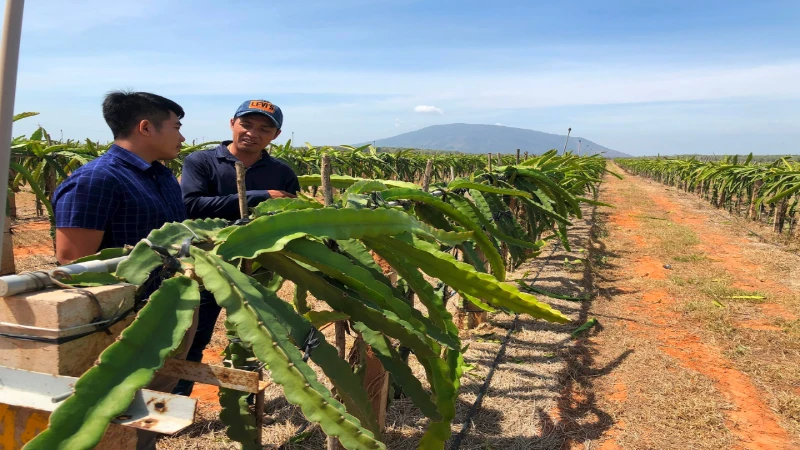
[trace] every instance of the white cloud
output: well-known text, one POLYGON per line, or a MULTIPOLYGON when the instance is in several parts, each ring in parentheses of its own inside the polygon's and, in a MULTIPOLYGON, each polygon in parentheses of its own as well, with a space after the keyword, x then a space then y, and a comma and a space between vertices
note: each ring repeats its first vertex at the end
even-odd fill
POLYGON ((393 125, 397 128, 401 127, 404 123, 405 122, 398 118, 395 119, 395 125, 393 125))
POLYGON ((429 105, 419 105, 414 108, 415 112, 422 113, 433 113, 443 115, 444 113, 445 112, 441 109, 437 107, 429 105))
POLYGON ((498 122, 499 123, 495 123, 496 126, 503 126, 503 124, 498 122))

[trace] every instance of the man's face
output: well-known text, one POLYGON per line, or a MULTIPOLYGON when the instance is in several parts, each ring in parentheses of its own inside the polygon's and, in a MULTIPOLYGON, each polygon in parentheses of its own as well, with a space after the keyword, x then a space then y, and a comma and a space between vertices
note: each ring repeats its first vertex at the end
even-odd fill
POLYGON ((153 127, 150 136, 150 140, 156 159, 165 160, 171 160, 177 157, 182 148, 182 143, 185 139, 180 130, 182 124, 177 116, 174 112, 170 111, 170 117, 166 120, 162 122, 159 128, 153 127))
POLYGON ((233 132, 233 140, 236 145, 237 150, 247 153, 256 153, 260 152, 265 148, 276 138, 280 135, 280 131, 271 119, 263 115, 257 114, 248 114, 231 120, 231 128, 233 132))

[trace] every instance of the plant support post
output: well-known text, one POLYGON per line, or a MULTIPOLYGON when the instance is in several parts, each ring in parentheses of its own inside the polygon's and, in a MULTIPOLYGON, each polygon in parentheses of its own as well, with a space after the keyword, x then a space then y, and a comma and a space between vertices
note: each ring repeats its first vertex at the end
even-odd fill
MULTIPOLYGON (((324 154, 321 159, 321 165, 320 170, 321 178, 320 180, 323 193, 323 199, 325 207, 330 207, 333 203, 333 188, 331 182, 331 162, 329 154, 324 154)), ((344 326, 340 321, 334 322, 335 338, 335 345, 339 358, 345 359, 345 331, 344 326)), ((341 447, 337 438, 333 436, 327 436, 326 441, 326 446, 327 450, 339 450, 341 447)))
POLYGON ((235 164, 236 170, 236 176, 238 196, 239 201, 240 217, 243 219, 248 216, 248 211, 246 194, 246 190, 245 179, 246 169, 241 161, 237 161, 235 164))
POLYGON ((426 164, 426 168, 424 174, 422 190, 426 192, 429 191, 430 184, 431 180, 433 165, 433 159, 428 159, 426 164))
MULTIPOLYGON (((12 138, 12 133, 18 64, 24 4, 24 0, 7 0, 6 5, 2 39, 0 43, 0 84, 2 88, 0 95, 0 140, 3 144, 0 151, 0 180, 3 186, 7 186, 11 154, 9 144, 12 138)), ((0 192, 0 203, 4 210, 7 199, 7 189, 3 188, 0 192)), ((0 230, 5 229, 6 214, 0 214, 0 230)), ((0 240, 0 254, 2 254, 2 240, 0 240)))
POLYGON ((569 139, 571 132, 571 128, 572 127, 568 128, 568 133, 566 139, 564 148, 563 153, 565 154, 566 152, 569 139))

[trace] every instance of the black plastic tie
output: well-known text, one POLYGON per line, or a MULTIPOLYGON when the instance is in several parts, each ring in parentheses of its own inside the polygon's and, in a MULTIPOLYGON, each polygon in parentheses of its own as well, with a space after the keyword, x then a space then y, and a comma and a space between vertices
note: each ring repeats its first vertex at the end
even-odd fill
POLYGON ((309 333, 304 342, 303 347, 304 354, 302 358, 304 362, 307 362, 310 356, 311 351, 320 345, 320 339, 314 336, 317 332, 316 328, 312 327, 309 333))

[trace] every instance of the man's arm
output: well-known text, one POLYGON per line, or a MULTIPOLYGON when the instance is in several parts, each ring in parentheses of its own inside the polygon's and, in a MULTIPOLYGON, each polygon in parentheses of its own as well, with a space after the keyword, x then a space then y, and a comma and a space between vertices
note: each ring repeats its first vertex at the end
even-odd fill
POLYGON ((56 228, 56 257, 60 265, 67 264, 79 258, 96 253, 101 243, 104 234, 104 230, 98 230, 82 228, 56 228))
MULTIPOLYGON (((204 162, 198 158, 194 158, 190 155, 184 162, 181 177, 181 187, 185 206, 190 219, 205 218, 222 218, 232 220, 240 218, 238 198, 237 194, 214 196, 209 195, 210 190, 208 181, 211 177, 204 162)), ((248 206, 253 207, 259 203, 270 198, 277 198, 287 196, 282 191, 262 190, 246 190, 248 206)))
POLYGON ((119 200, 116 190, 117 181, 112 175, 101 168, 91 170, 72 175, 59 186, 54 193, 53 202, 56 226, 56 258, 60 264, 66 264, 76 259, 93 254, 98 251, 109 222, 117 212, 119 205, 119 200))

